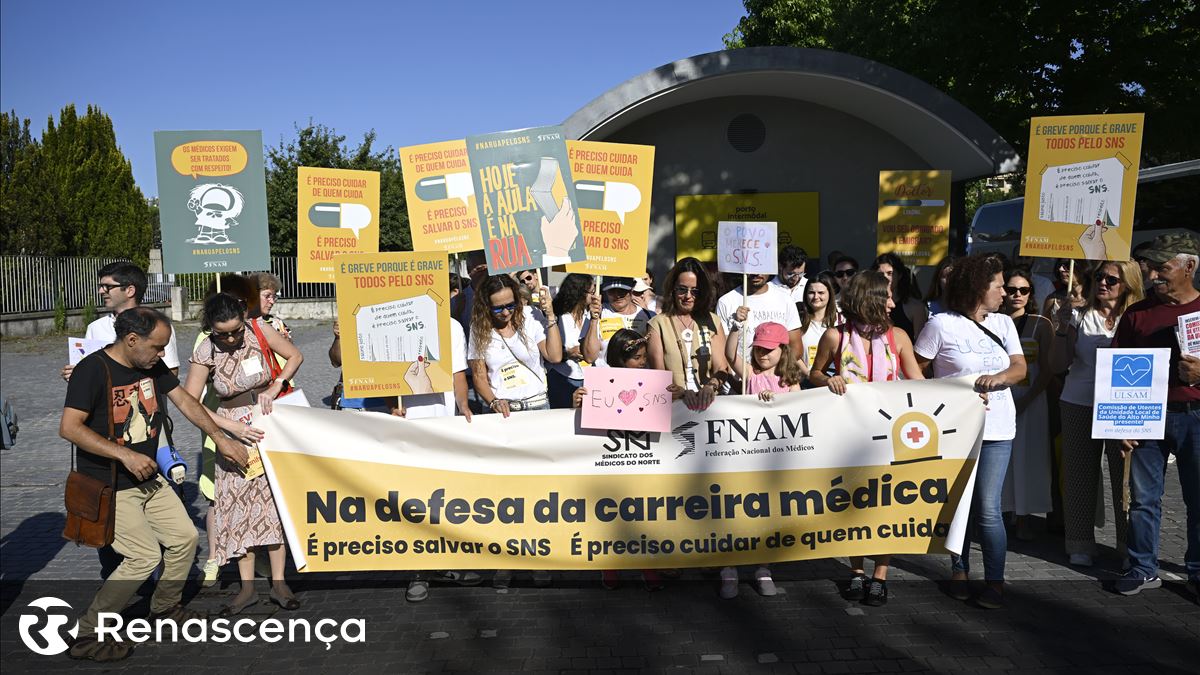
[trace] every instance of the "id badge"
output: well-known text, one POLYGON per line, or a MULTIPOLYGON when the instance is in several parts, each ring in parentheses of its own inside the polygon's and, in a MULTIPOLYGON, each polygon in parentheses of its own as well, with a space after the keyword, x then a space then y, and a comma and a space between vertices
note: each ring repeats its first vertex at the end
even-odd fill
POLYGON ((252 376, 260 374, 263 371, 261 361, 257 356, 243 360, 241 363, 241 368, 244 374, 248 376, 252 376))

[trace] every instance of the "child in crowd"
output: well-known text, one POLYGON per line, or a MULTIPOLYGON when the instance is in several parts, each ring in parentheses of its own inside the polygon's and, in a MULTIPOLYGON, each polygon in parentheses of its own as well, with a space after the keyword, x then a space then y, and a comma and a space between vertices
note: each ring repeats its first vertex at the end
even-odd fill
MULTIPOLYGON (((765 322, 756 326, 751 347, 751 363, 743 392, 750 395, 757 394, 762 401, 770 402, 776 392, 799 391, 803 376, 803 371, 789 345, 789 332, 783 325, 775 322, 765 322)), ((748 312, 747 307, 739 307, 726 346, 726 356, 736 373, 742 373, 745 366, 738 347, 741 325, 747 320, 748 312)), ((738 595, 738 573, 736 567, 728 566, 721 570, 720 597, 730 599, 738 595)), ((763 564, 756 569, 754 576, 758 592, 764 596, 773 596, 777 593, 769 565, 763 564)))
MULTIPOLYGON (((636 331, 631 329, 619 329, 610 339, 605 357, 609 367, 644 369, 648 367, 647 339, 636 331)), ((649 569, 642 569, 642 576, 645 589, 652 592, 662 589, 663 585, 659 572, 649 569)), ((619 578, 616 570, 602 570, 602 585, 607 589, 613 590, 619 586, 619 578)), ((583 399, 587 393, 586 388, 580 387, 574 392, 573 403, 575 408, 581 407, 583 399)), ((677 399, 683 390, 673 384, 667 388, 677 399)))

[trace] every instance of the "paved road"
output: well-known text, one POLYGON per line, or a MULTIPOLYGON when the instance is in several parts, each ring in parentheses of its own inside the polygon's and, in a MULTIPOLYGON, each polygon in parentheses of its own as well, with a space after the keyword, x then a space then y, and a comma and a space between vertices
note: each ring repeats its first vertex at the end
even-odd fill
MULTIPOLYGON (((1010 538, 1008 608, 986 611, 943 596, 935 582, 949 574, 944 556, 905 556, 894 563, 889 606, 871 609, 841 599, 836 582, 847 575, 843 559, 777 565, 780 596, 759 598, 747 584, 732 602, 717 599, 715 579, 693 570, 658 593, 645 593, 632 575, 618 591, 601 590, 595 574, 557 574, 554 587, 541 590, 520 577, 512 589, 435 587, 424 604, 405 603, 406 574, 296 575, 293 584, 305 606, 293 614, 265 603, 252 609, 253 619, 364 619, 367 642, 238 645, 146 644, 126 663, 129 667, 162 669, 180 665, 225 671, 353 668, 407 672, 453 670, 501 672, 659 670, 831 673, 932 670, 949 672, 962 670, 1196 672, 1200 667, 1200 609, 1183 589, 1184 516, 1175 467, 1169 466, 1162 541, 1164 588, 1127 599, 1104 592, 1097 580, 1111 577, 1116 566, 1111 525, 1097 534, 1105 553, 1091 571, 1066 567, 1061 540, 1041 531, 1033 543, 1010 538)), ((78 666, 62 657, 38 657, 21 645, 16 624, 31 600, 51 594, 81 610, 97 589, 99 568, 94 551, 62 542, 62 484, 69 462, 68 447, 56 435, 65 387, 57 375, 65 353, 62 336, 0 342, 0 390, 17 408, 23 421, 17 447, 0 454, 0 652, 6 668, 58 668, 78 666)), ((293 332, 307 359, 297 381, 313 402, 328 395, 337 376, 325 357, 330 337, 329 323, 297 321, 293 332)), ((216 611, 238 588, 230 568, 221 584, 211 589, 189 588, 194 607, 216 611)), ((176 441, 191 462, 198 454, 198 435, 181 422, 176 441)), ((206 506, 191 482, 184 489, 185 502, 201 530, 206 506)), ((198 328, 179 326, 179 345, 192 345, 198 328)), ((131 618, 148 609, 143 598, 126 612, 131 618)), ((202 535, 198 559, 205 560, 207 545, 202 535)))

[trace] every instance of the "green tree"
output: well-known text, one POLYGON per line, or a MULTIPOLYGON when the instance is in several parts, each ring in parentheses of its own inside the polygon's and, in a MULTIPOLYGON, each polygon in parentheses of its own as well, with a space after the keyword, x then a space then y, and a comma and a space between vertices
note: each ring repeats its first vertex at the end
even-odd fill
POLYGON ((373 130, 365 133, 360 144, 352 148, 345 145, 346 138, 331 128, 310 122, 305 128, 297 126, 295 138, 266 149, 266 178, 267 206, 272 255, 295 255, 297 236, 297 190, 298 170, 299 166, 376 171, 381 173, 380 248, 385 251, 412 250, 402 176, 398 155, 392 147, 375 151, 376 134, 373 130))
POLYGON ((3 222, 3 253, 128 257, 144 266, 148 259, 152 230, 151 212, 144 196, 134 183, 130 164, 118 147, 110 118, 91 105, 83 116, 78 116, 72 104, 62 109, 57 122, 51 117, 39 141, 32 138, 27 120, 21 123, 15 113, 4 115, 0 135, 3 154, 0 165, 4 181, 0 212, 3 222))
POLYGON ((1200 53, 1200 31, 1195 0, 1096 0, 1086 3, 1015 0, 1004 2, 964 2, 952 0, 743 0, 747 13, 725 38, 727 48, 780 45, 836 50, 874 60, 914 75, 946 93, 982 117, 1024 156, 1028 138, 1028 118, 1038 115, 1146 112, 1142 165, 1149 166, 1200 157, 1200 131, 1193 120, 1200 103, 1200 78, 1195 56, 1200 53))

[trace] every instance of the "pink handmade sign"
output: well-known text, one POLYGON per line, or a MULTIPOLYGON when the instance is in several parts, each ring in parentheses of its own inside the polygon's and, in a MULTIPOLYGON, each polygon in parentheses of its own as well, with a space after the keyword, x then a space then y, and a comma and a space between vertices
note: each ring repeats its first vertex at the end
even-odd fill
POLYGON ((671 409, 672 395, 666 390, 672 383, 671 371, 622 368, 607 368, 593 367, 584 369, 584 386, 587 392, 581 404, 581 427, 592 429, 619 429, 641 431, 668 432, 671 428, 671 409))

